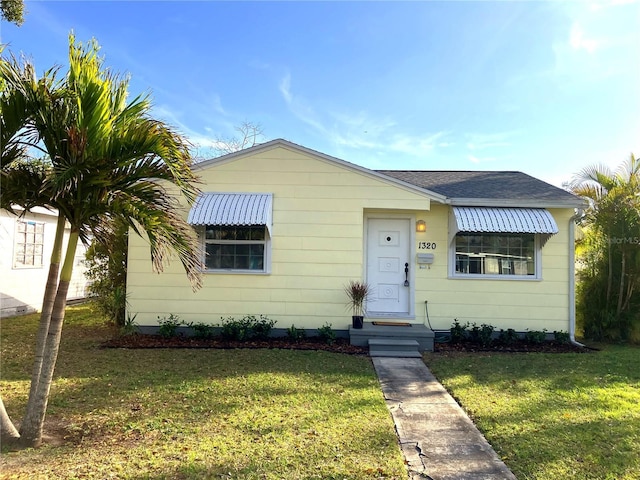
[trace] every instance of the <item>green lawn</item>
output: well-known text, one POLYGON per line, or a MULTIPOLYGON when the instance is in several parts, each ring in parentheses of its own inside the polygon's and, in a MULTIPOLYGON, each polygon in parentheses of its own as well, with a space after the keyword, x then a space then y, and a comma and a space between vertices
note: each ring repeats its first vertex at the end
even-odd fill
POLYGON ((582 354, 425 354, 425 361, 435 375, 462 405, 495 449, 519 479, 561 480, 570 479, 640 479, 640 347, 606 346, 601 352, 582 354))
MULTIPOLYGON (((47 428, 52 440, 40 448, 2 453, 0 478, 134 478, 138 479, 247 478, 406 478, 406 470, 391 420, 369 358, 322 352, 270 350, 130 350, 102 349, 97 346, 111 334, 88 305, 69 308, 47 419, 47 428)), ((1 345, 2 365, 0 391, 12 419, 19 419, 26 402, 37 319, 36 315, 2 320, 1 345)))

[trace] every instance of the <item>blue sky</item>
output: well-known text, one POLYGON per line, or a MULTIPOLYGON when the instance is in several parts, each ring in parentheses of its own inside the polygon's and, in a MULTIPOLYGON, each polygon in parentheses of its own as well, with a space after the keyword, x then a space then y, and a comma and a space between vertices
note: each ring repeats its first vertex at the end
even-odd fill
POLYGON ((585 166, 600 163, 617 166, 632 152, 640 156, 640 3, 627 1, 379 2, 306 2, 26 1, 27 19, 21 28, 2 22, 1 39, 13 53, 23 52, 34 60, 38 73, 56 64, 66 67, 69 32, 73 29, 78 40, 98 39, 108 67, 131 76, 131 94, 151 92, 155 115, 176 127, 204 152, 216 137, 234 135, 234 127, 245 121, 262 124, 266 139, 281 138, 373 169, 519 170, 559 185, 585 166))

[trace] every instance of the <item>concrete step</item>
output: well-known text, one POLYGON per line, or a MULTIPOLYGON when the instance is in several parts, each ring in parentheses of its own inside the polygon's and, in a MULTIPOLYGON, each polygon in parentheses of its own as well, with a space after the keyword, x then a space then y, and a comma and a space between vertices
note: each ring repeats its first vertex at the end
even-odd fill
POLYGON ((369 340, 391 339, 400 340, 410 340, 417 341, 419 345, 418 352, 434 351, 434 332, 423 325, 417 324, 412 324, 409 326, 400 325, 396 326, 390 325, 375 325, 371 322, 365 322, 362 329, 349 328, 350 344, 365 347, 369 346, 369 340))
POLYGON ((410 350, 419 348, 419 343, 415 340, 411 340, 391 338, 373 338, 368 340, 369 347, 382 347, 386 346, 393 347, 397 349, 406 349, 410 350))
POLYGON ((421 354, 417 351, 400 351, 392 350, 394 351, 384 350, 373 350, 375 351, 370 351, 369 356, 374 357, 382 357, 405 358, 421 358, 421 354))
POLYGON ((420 345, 416 340, 412 340, 389 338, 374 338, 368 340, 369 350, 370 357, 390 357, 413 358, 418 358, 422 356, 419 351, 420 345))

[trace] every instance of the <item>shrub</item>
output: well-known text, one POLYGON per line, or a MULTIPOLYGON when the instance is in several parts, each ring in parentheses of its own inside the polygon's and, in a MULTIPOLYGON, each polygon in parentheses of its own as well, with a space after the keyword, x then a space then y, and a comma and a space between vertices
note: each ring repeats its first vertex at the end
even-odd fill
POLYGON ((566 344, 570 343, 570 336, 568 332, 562 331, 554 331, 553 334, 554 337, 554 341, 560 344, 566 344))
POLYGON ((201 323, 197 323, 195 324, 191 324, 190 326, 193 330, 194 337, 200 339, 210 339, 215 337, 215 327, 212 325, 201 323))
POLYGON ((480 344, 486 347, 490 345, 493 341, 493 337, 494 327, 491 325, 486 324, 482 324, 480 327, 478 337, 479 335, 479 340, 480 344))
POLYGON ((298 342, 306 338, 306 333, 304 329, 301 329, 296 327, 292 323, 291 327, 287 328, 286 332, 287 336, 288 339, 293 342, 298 342))
POLYGON ((331 323, 327 323, 321 327, 317 329, 319 338, 323 341, 328 344, 333 344, 336 339, 336 334, 332 327, 331 323))
POLYGON ((467 329, 469 325, 468 323, 463 325, 459 323, 457 319, 455 319, 450 330, 451 336, 451 343, 461 343, 465 341, 468 335, 467 329))
POLYGON ((492 338, 494 327, 490 325, 484 324, 479 326, 475 323, 473 323, 468 333, 468 337, 469 341, 486 347, 490 345, 493 339, 492 338))
POLYGON ((475 322, 471 324, 469 329, 467 333, 467 338, 470 342, 475 343, 479 343, 479 335, 480 329, 475 322))
POLYGON ((104 222, 102 231, 106 233, 101 242, 94 238, 86 252, 85 261, 86 270, 85 275, 89 281, 88 292, 102 313, 117 326, 125 327, 127 320, 125 312, 127 302, 126 285, 128 241, 128 233, 129 225, 125 220, 113 220, 104 222))
POLYGON ((127 315, 126 319, 121 327, 119 331, 121 336, 133 335, 138 333, 138 326, 135 320, 138 314, 134 314, 132 318, 131 315, 127 315))
POLYGON ((179 318, 179 316, 172 313, 167 317, 158 317, 159 327, 158 334, 165 338, 169 338, 173 337, 177 335, 177 328, 184 324, 179 318))
MULTIPOLYGON (((635 192, 633 183, 618 184, 621 178, 611 178, 618 187, 604 189, 604 197, 595 199, 594 210, 587 209, 587 214, 582 223, 584 236, 579 242, 577 261, 580 265, 576 293, 576 322, 586 338, 601 341, 626 341, 631 339, 635 331, 640 328, 640 289, 628 287, 636 284, 640 278, 640 265, 638 261, 640 229, 640 198, 637 194, 637 183, 640 173, 636 167, 635 172, 635 192)), ((602 191, 597 188, 589 191, 602 191)))
POLYGON ((269 338, 272 330, 276 322, 261 314, 258 320, 255 316, 244 317, 249 319, 250 329, 250 337, 263 340, 269 338))
POLYGON ((249 339, 250 326, 245 316, 243 319, 237 320, 232 317, 228 317, 227 319, 222 319, 220 335, 225 339, 230 340, 241 341, 249 339))
POLYGON ((545 342, 546 338, 546 328, 541 331, 526 331, 524 338, 525 342, 532 344, 541 344, 545 342))
POLYGON ((501 329, 498 337, 498 341, 504 345, 512 345, 519 340, 519 336, 515 330, 511 328, 505 330, 501 329))
POLYGON ((254 339, 265 339, 269 337, 272 329, 276 322, 263 315, 257 318, 253 315, 247 315, 238 321, 232 317, 222 320, 221 329, 220 333, 223 338, 228 340, 243 341, 254 339))

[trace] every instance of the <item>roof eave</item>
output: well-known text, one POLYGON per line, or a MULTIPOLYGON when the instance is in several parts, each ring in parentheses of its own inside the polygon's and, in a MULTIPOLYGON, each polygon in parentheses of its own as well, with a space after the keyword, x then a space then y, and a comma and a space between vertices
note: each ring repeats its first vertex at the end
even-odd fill
POLYGON ((583 208, 587 206, 586 202, 580 198, 572 199, 551 199, 547 200, 529 199, 498 199, 476 198, 451 198, 446 202, 454 206, 473 206, 496 207, 531 208, 583 208))
POLYGON ((51 207, 35 206, 27 210, 23 207, 19 205, 11 204, 11 210, 4 209, 15 215, 21 215, 25 213, 39 214, 44 215, 54 216, 58 216, 58 210, 51 207))

